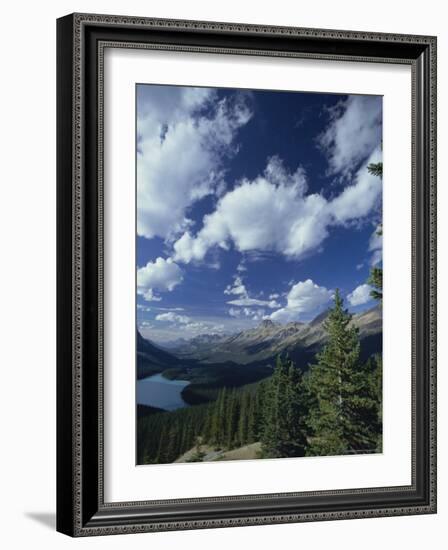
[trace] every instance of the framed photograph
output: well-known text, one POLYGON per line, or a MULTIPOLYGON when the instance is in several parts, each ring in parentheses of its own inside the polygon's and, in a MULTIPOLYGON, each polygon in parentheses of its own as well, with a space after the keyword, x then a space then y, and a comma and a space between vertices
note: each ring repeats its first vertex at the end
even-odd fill
POLYGON ((436 37, 83 14, 73 14, 57 20, 58 72, 58 415, 57 530, 72 536, 80 536, 436 513, 436 37))

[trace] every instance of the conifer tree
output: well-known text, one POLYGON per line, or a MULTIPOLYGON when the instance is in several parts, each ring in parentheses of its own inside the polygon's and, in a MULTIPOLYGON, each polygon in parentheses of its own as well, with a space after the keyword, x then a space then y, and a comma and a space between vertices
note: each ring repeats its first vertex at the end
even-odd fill
POLYGON ((370 163, 367 167, 369 173, 378 177, 382 178, 383 174, 383 165, 382 161, 377 163, 370 163))
POLYGON ((251 398, 251 394, 245 390, 242 395, 240 402, 239 416, 238 423, 237 444, 242 446, 247 444, 248 440, 248 430, 249 416, 251 412, 249 407, 249 403, 251 398))
POLYGON ((305 455, 306 439, 306 432, 305 389, 302 375, 290 360, 283 360, 279 355, 273 374, 265 391, 263 427, 261 440, 263 454, 267 457, 278 457, 301 456, 305 455))
POLYGON ((373 287, 370 293, 371 297, 378 301, 382 301, 383 295, 383 272, 382 268, 378 267, 372 267, 370 273, 367 283, 373 287))
MULTIPOLYGON (((378 301, 382 302, 383 294, 383 271, 382 267, 375 266, 371 268, 369 277, 367 283, 373 287, 370 293, 371 297, 378 301)), ((377 163, 370 163, 367 168, 369 173, 382 179, 383 175, 383 162, 377 163)), ((376 231, 377 236, 382 236, 383 230, 382 223, 380 223, 376 231)))
POLYGON ((309 424, 312 429, 312 434, 307 454, 320 456, 370 451, 375 450, 376 440, 376 433, 372 423, 372 415, 376 404, 371 392, 371 384, 360 361, 360 347, 358 329, 351 324, 352 317, 343 306, 343 301, 337 289, 334 298, 334 305, 324 323, 324 327, 328 335, 328 340, 321 352, 316 355, 317 363, 311 366, 307 379, 307 383, 312 399, 310 407, 309 424))
POLYGON ((226 447, 230 449, 234 446, 237 433, 238 424, 239 408, 239 403, 238 403, 235 389, 233 388, 229 394, 227 402, 227 406, 225 412, 225 418, 226 422, 225 429, 226 429, 225 438, 226 447))

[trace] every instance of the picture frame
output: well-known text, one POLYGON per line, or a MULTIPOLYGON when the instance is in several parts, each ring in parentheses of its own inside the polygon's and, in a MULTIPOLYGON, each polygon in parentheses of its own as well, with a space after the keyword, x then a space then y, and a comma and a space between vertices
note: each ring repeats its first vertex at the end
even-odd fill
POLYGON ((90 14, 72 14, 57 20, 57 296, 57 530, 72 537, 297 522, 436 513, 436 37, 425 36, 174 20, 90 14), (106 502, 104 494, 104 191, 104 50, 112 45, 131 50, 147 47, 170 52, 182 51, 269 57, 274 61, 281 58, 406 65, 411 67, 412 183, 412 281, 412 351, 410 361, 412 373, 412 416, 411 485, 222 496, 163 499, 153 499, 149 490, 145 500, 106 502))

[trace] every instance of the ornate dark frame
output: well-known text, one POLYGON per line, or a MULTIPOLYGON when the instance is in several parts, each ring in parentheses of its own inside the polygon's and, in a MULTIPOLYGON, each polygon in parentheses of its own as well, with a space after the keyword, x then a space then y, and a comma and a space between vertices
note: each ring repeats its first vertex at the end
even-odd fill
POLYGON ((436 113, 436 37, 190 21, 84 14, 73 14, 57 20, 57 139, 58 320, 57 423, 57 530, 72 536, 81 536, 293 522, 436 513, 436 113), (103 114, 102 89, 104 47, 118 47, 243 54, 405 64, 412 66, 412 250, 412 341, 412 416, 412 485, 400 487, 186 499, 162 501, 105 503, 103 493, 102 394, 103 374, 102 351, 103 212, 102 145, 103 114))

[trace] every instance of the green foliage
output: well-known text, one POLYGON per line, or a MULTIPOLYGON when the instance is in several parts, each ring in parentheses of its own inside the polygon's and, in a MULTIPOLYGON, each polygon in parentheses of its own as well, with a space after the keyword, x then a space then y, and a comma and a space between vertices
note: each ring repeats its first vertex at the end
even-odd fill
POLYGON ((191 384, 190 401, 198 403, 172 412, 162 412, 158 409, 138 407, 138 434, 137 463, 172 463, 187 451, 195 448, 188 461, 203 461, 205 445, 216 450, 228 450, 261 441, 261 458, 275 457, 318 456, 366 452, 380 452, 382 448, 382 363, 380 355, 372 356, 365 362, 361 361, 359 335, 338 291, 336 291, 333 306, 323 324, 328 336, 326 344, 316 357, 305 376, 289 357, 277 357, 275 369, 270 368, 271 377, 239 387, 227 386, 219 388, 212 384, 191 384))
POLYGON ((382 268, 378 267, 371 268, 369 279, 368 277, 367 283, 373 287, 370 293, 371 297, 378 301, 382 301, 383 295, 383 272, 382 268))
POLYGON ((183 389, 181 394, 184 401, 189 405, 194 405, 206 403, 216 400, 219 392, 219 388, 213 386, 209 386, 202 384, 196 384, 192 383, 187 386, 183 389))
MULTIPOLYGON (((382 301, 383 296, 382 287, 383 271, 381 267, 372 267, 370 273, 367 283, 373 287, 370 293, 371 297, 378 301, 382 301)), ((383 162, 373 163, 369 164, 367 168, 370 173, 381 178, 382 178, 383 174, 383 162)), ((378 236, 382 236, 383 232, 382 222, 378 227, 376 233, 378 236)))
POLYGON ((317 456, 364 452, 372 452, 376 449, 378 440, 378 397, 374 387, 371 362, 367 361, 364 365, 360 362, 360 348, 358 331, 351 323, 352 317, 343 306, 343 301, 338 291, 335 292, 334 305, 325 323, 325 328, 328 333, 328 341, 322 351, 316 355, 317 363, 311 366, 307 378, 307 384, 311 400, 308 421, 311 430, 307 454, 317 456))
POLYGON ((209 403, 187 407, 170 412, 160 412, 138 417, 138 442, 137 453, 138 463, 165 463, 172 462, 196 444, 195 455, 189 460, 200 461, 203 456, 197 444, 199 437, 202 444, 207 444, 220 449, 229 449, 259 441, 263 406, 264 386, 267 382, 263 382, 247 385, 240 388, 223 388, 219 390, 215 401, 209 403))
POLYGON ((240 364, 230 362, 226 363, 188 366, 169 368, 163 372, 163 376, 169 379, 177 379, 188 380, 195 389, 206 388, 239 387, 256 382, 271 375, 273 370, 268 366, 255 364, 246 366, 242 369, 240 364))
POLYGON ((267 386, 263 420, 263 427, 261 439, 263 455, 267 457, 290 457, 304 456, 306 445, 306 421, 307 411, 305 393, 305 388, 301 371, 295 367, 292 361, 278 357, 274 373, 267 386))
POLYGON ((383 165, 382 161, 377 163, 370 163, 367 167, 369 173, 375 176, 382 178, 383 174, 383 165))

